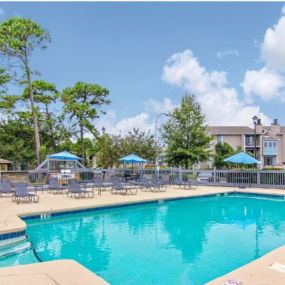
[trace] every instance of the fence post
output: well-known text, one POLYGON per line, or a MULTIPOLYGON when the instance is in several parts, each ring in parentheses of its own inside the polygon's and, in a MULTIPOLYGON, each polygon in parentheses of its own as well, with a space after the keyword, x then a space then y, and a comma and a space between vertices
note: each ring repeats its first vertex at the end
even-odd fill
POLYGON ((183 179, 182 178, 181 166, 179 166, 179 180, 183 179))
POLYGON ((260 178, 260 170, 257 170, 257 185, 260 186, 260 181, 261 183, 260 178))
POLYGON ((110 181, 111 172, 110 165, 108 168, 108 181, 110 181))
POLYGON ((214 182, 216 185, 216 168, 214 168, 214 174, 213 172, 214 176, 214 182))

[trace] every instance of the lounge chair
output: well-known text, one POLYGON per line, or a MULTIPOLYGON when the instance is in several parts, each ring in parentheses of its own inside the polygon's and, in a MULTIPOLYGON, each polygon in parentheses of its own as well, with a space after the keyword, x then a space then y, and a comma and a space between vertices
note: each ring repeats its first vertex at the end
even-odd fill
POLYGON ((93 198, 94 196, 94 192, 91 190, 89 190, 85 187, 81 185, 80 184, 77 180, 70 180, 69 183, 69 189, 67 195, 68 196, 72 197, 72 196, 76 198, 80 198, 84 197, 93 198))
POLYGON ((165 192, 167 188, 167 184, 164 181, 156 179, 152 179, 152 180, 145 178, 142 179, 138 181, 140 182, 138 182, 141 187, 141 190, 145 192, 145 191, 156 192, 165 192))
POLYGON ((83 182, 83 184, 85 187, 86 188, 92 188, 93 193, 97 188, 98 194, 99 195, 101 195, 101 192, 107 188, 107 187, 104 183, 102 179, 96 178, 94 180, 86 181, 83 182))
POLYGON ((58 178, 54 177, 50 177, 52 178, 49 178, 48 182, 49 190, 55 194, 58 193, 64 193, 67 189, 67 187, 65 186, 60 185, 58 181, 58 178))
POLYGON ((137 194, 137 192, 138 188, 134 185, 130 185, 132 184, 126 185, 128 184, 118 181, 113 181, 113 184, 111 192, 113 194, 120 194, 127 195, 129 193, 133 195, 137 194))
POLYGON ((0 181, 0 197, 1 197, 5 194, 14 194, 15 192, 16 191, 12 189, 12 187, 11 182, 8 180, 4 180, 0 181))
POLYGON ((184 189, 187 190, 193 189, 193 187, 197 187, 197 182, 196 182, 192 180, 185 181, 181 179, 175 179, 174 181, 174 185, 184 189))
POLYGON ((35 194, 29 192, 27 183, 23 182, 17 182, 14 184, 15 190, 15 192, 12 197, 12 201, 17 203, 19 204, 21 199, 23 199, 35 202, 37 203, 39 200, 39 195, 35 194))
POLYGON ((165 192, 167 190, 167 186, 166 182, 165 182, 161 180, 156 179, 152 181, 152 185, 151 190, 153 192, 165 192))
POLYGON ((154 186, 152 180, 148 179, 144 177, 142 178, 138 181, 135 183, 140 186, 141 191, 145 192, 146 191, 152 191, 152 189, 154 186))

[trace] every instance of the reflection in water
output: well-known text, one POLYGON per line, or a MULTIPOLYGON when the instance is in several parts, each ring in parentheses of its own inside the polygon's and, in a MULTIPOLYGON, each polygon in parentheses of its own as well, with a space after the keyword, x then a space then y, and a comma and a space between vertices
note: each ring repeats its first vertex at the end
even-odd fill
POLYGON ((202 284, 233 269, 253 260, 284 243, 285 217, 285 201, 227 196, 229 197, 214 197, 191 199, 167 202, 159 205, 154 204, 97 211, 56 217, 49 221, 43 222, 36 220, 29 220, 28 232, 39 254, 43 260, 49 260, 57 258, 72 258, 78 261, 113 284, 202 284))

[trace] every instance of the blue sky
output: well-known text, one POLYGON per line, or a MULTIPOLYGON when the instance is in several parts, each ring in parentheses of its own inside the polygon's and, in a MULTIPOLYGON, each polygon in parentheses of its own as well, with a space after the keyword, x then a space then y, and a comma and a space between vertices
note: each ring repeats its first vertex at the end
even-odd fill
POLYGON ((153 128, 153 122, 157 112, 170 110, 179 103, 185 91, 194 93, 201 104, 209 124, 251 124, 251 116, 258 113, 267 124, 273 118, 277 118, 285 125, 284 110, 285 99, 284 61, 278 59, 282 56, 282 46, 285 59, 285 25, 283 24, 282 3, 57 3, 28 3, 2 2, 0 6, 0 21, 15 15, 31 18, 50 31, 52 41, 47 50, 35 53, 32 60, 33 68, 40 71, 42 79, 54 82, 59 90, 72 85, 79 80, 97 83, 109 89, 112 104, 106 107, 107 115, 96 123, 99 129, 104 125, 111 132, 125 131, 131 127, 153 128))

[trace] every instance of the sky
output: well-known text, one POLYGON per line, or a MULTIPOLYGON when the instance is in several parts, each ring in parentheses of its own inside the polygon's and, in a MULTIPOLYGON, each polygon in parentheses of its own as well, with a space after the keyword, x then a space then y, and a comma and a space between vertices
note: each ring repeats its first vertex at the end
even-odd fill
MULTIPOLYGON (((31 18, 49 31, 52 40, 47 49, 43 51, 36 51, 32 58, 32 68, 40 72, 40 78, 55 83, 59 90, 71 86, 79 80, 99 84, 109 89, 111 104, 103 108, 106 114, 95 122, 98 129, 105 127, 109 133, 125 133, 135 127, 153 131, 155 118, 159 113, 172 111, 180 102, 185 93, 195 94, 209 125, 252 125, 252 116, 258 115, 264 124, 270 124, 273 118, 278 118, 280 123, 285 124, 284 108, 285 104, 285 9, 284 3, 204 3, 160 3, 138 3, 98 2, 73 3, 0 2, 0 23, 13 15, 31 18)), ((165 119, 161 118, 160 123, 165 119)))

